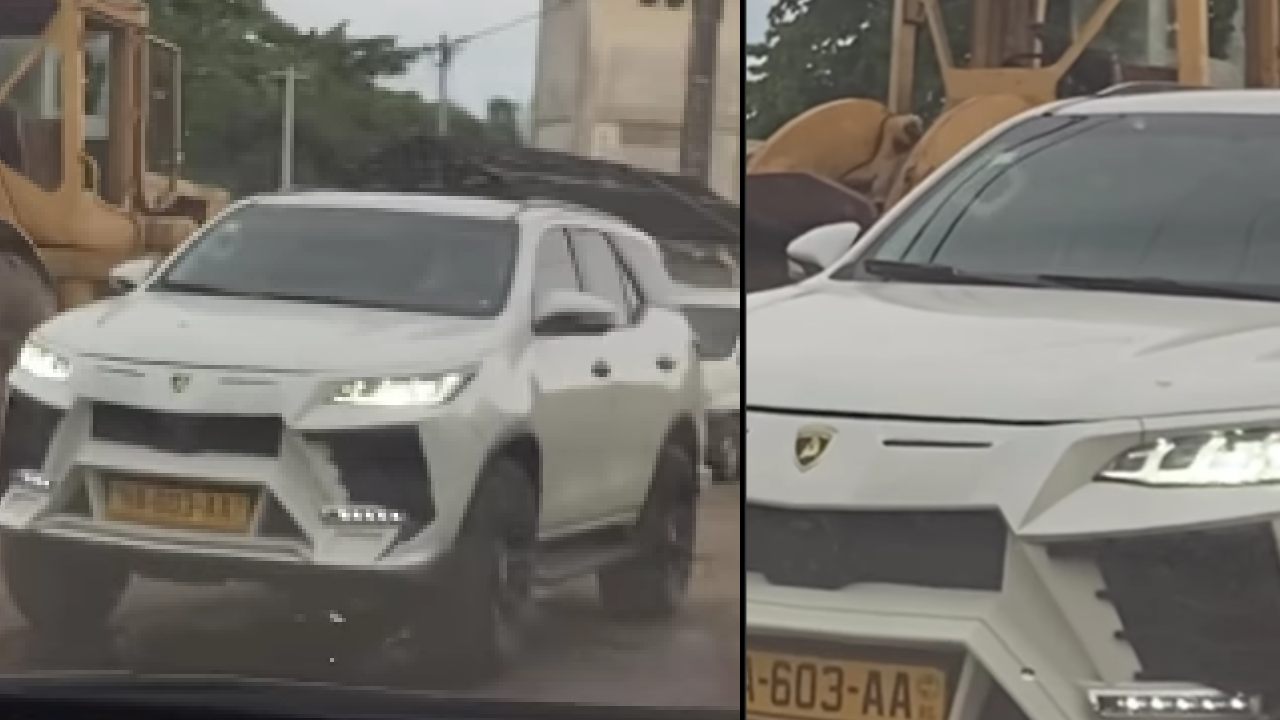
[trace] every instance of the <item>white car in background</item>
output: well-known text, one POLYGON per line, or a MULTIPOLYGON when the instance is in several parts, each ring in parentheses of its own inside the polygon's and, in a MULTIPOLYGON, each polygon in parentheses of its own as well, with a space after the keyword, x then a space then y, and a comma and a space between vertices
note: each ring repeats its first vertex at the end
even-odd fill
POLYGON ((734 482, 740 479, 741 426, 740 371, 739 350, 742 318, 740 289, 734 288, 714 289, 700 288, 684 288, 680 295, 680 303, 698 338, 699 355, 701 359, 708 432, 708 462, 714 482, 734 482))
POLYGON ((39 635, 84 637, 101 629, 133 575, 202 583, 246 578, 280 588, 317 616, 369 617, 420 656, 472 674, 489 675, 510 657, 535 586, 594 572, 605 609, 624 616, 660 616, 675 612, 689 583, 704 433, 702 386, 692 333, 652 238, 619 221, 581 209, 470 198, 342 193, 300 193, 261 197, 235 205, 156 269, 128 269, 140 286, 128 294, 62 314, 34 331, 11 375, 0 468, 8 485, 0 504, 0 565, 8 594, 39 635))

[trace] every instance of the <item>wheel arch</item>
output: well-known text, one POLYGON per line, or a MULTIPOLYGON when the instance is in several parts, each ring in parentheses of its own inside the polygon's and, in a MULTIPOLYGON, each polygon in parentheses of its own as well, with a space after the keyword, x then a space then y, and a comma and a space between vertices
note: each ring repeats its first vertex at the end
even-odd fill
POLYGON ((532 484, 537 506, 540 510, 543 496, 542 467, 542 447, 530 427, 518 426, 504 434, 489 453, 481 467, 481 472, 497 459, 505 459, 514 461, 526 471, 532 484))
MULTIPOLYGON (((660 450, 673 445, 680 448, 686 452, 690 461, 693 465, 693 471, 691 475, 694 485, 690 490, 697 494, 699 470, 704 461, 703 448, 698 422, 693 415, 686 412, 676 417, 669 427, 662 444, 660 450)), ((655 481, 657 474, 655 466, 655 481)))

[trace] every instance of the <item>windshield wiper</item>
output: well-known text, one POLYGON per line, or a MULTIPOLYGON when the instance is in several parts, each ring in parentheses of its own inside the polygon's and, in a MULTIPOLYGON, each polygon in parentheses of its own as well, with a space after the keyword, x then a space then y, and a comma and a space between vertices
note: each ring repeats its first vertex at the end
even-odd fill
POLYGON ((368 307, 378 309, 401 309, 397 306, 388 304, 384 305, 358 302, 336 297, 267 291, 238 290, 214 285, 184 282, 164 282, 151 286, 152 290, 177 292, 252 299, 298 302, 355 307, 368 307))
POLYGON ((1252 300, 1280 301, 1280 290, 1216 283, 1189 282, 1155 277, 1099 277, 1053 274, 1043 274, 1035 277, 1046 284, 1077 289, 1126 292, 1252 300))
POLYGON ((203 294, 223 296, 242 296, 245 294, 233 289, 209 284, 171 281, 163 281, 151 285, 147 290, 203 294))
POLYGON ((865 271, 879 278, 912 282, 1033 287, 1047 287, 1051 284, 1036 277, 993 273, 976 273, 962 270, 946 265, 917 263, 888 260, 867 260, 862 264, 865 271))

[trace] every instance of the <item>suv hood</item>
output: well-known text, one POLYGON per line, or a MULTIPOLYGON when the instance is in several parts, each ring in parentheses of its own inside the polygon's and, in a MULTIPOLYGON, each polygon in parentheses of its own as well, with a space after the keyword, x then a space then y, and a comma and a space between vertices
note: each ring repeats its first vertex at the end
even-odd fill
POLYGON ((1094 420, 1280 406, 1280 303, 1056 289, 881 283, 823 282, 761 297, 747 312, 747 402, 752 407, 882 415, 1023 422, 1094 420))
POLYGON ((59 315, 33 334, 55 351, 132 360, 215 367, 253 368, 315 372, 372 369, 420 368, 425 360, 433 365, 471 361, 490 346, 496 322, 491 319, 475 319, 305 303, 143 292, 87 306, 59 315))

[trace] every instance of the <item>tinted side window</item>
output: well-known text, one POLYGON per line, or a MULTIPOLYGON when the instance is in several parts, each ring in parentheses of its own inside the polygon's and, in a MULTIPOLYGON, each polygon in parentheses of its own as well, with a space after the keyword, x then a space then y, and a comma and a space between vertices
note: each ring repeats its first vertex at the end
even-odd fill
POLYGON ((614 253, 615 260, 619 265, 622 272, 624 294, 627 305, 626 309, 629 317, 633 323, 638 320, 646 304, 643 292, 637 283, 633 274, 628 267, 624 254, 619 250, 617 238, 608 237, 608 242, 614 253))
POLYGON ((621 314, 627 317, 632 315, 624 282, 623 272, 605 235, 595 230, 583 229, 571 229, 574 253, 579 263, 585 290, 615 304, 621 314))
POLYGON ((560 290, 581 291, 582 287, 570 247, 567 234, 561 229, 554 229, 547 232, 541 240, 535 256, 534 285, 535 297, 540 297, 549 291, 560 290))

